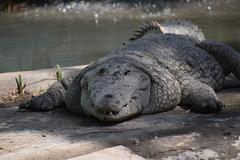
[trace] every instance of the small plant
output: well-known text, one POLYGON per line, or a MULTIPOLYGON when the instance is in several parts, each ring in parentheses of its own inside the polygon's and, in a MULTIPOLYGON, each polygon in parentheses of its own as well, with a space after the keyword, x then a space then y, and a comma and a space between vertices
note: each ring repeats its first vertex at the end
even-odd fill
POLYGON ((23 95, 24 91, 25 86, 26 88, 26 83, 27 82, 23 83, 22 78, 20 73, 17 78, 16 76, 15 78, 17 85, 17 93, 18 91, 19 95, 23 95))
POLYGON ((55 67, 56 70, 55 75, 57 79, 58 83, 59 82, 63 79, 63 75, 62 72, 61 67, 57 64, 55 67))

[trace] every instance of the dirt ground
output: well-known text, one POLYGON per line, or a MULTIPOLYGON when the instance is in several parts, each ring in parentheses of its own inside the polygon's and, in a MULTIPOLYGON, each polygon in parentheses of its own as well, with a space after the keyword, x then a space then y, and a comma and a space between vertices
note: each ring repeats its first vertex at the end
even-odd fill
POLYGON ((131 149, 134 153, 147 159, 161 159, 166 160, 189 159, 215 159, 240 160, 240 90, 239 83, 229 81, 225 90, 218 93, 219 98, 227 105, 224 111, 218 114, 196 114, 188 112, 178 107, 174 110, 163 113, 148 115, 142 115, 125 122, 116 124, 104 124, 90 117, 78 116, 70 113, 64 109, 59 109, 54 111, 41 113, 37 112, 19 112, 16 106, 12 104, 7 107, 0 108, 0 160, 9 160, 13 159, 26 160, 45 159, 62 160, 77 156, 82 155, 110 147, 122 145, 131 149))

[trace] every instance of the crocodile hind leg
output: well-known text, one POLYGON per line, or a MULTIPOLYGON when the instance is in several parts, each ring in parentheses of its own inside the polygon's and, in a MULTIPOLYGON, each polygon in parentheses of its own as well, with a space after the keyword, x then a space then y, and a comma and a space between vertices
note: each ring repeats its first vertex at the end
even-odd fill
POLYGON ((206 51, 214 57, 222 66, 224 70, 226 75, 231 72, 240 80, 240 53, 239 53, 229 46, 220 42, 214 41, 203 41, 196 45, 206 51))
POLYGON ((221 111, 224 106, 218 99, 217 95, 211 87, 199 81, 192 78, 184 78, 180 84, 181 84, 182 92, 182 96, 180 104, 180 106, 185 106, 182 108, 185 108, 189 109, 194 112, 199 113, 213 113, 221 111))
POLYGON ((20 104, 19 107, 20 110, 39 111, 49 111, 64 105, 64 98, 66 93, 65 89, 61 83, 55 83, 45 92, 40 95, 33 98, 29 101, 26 103, 20 104))

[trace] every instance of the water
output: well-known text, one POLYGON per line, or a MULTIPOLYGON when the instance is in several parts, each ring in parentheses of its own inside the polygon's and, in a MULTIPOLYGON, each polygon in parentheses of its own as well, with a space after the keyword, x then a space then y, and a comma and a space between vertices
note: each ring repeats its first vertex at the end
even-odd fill
POLYGON ((123 42, 127 41, 139 24, 147 20, 159 20, 175 18, 183 18, 191 20, 198 25, 206 35, 207 38, 222 41, 232 46, 240 51, 240 12, 239 8, 240 4, 238 0, 230 0, 216 3, 208 1, 202 3, 196 2, 187 2, 183 4, 173 3, 168 3, 161 6, 158 4, 141 4, 137 3, 133 4, 117 3, 112 4, 94 3, 71 3, 66 5, 60 4, 53 7, 37 8, 29 9, 23 12, 8 14, 0 14, 0 72, 4 72, 28 70, 54 67, 57 63, 61 66, 69 66, 87 64, 110 52, 111 50, 120 46, 123 42))

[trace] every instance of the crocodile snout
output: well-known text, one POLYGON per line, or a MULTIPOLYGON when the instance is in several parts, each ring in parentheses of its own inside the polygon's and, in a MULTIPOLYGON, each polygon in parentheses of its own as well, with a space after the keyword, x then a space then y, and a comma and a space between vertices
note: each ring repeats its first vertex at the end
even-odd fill
POLYGON ((103 96, 97 101, 96 106, 97 112, 101 113, 101 114, 113 116, 111 115, 117 115, 120 111, 121 110, 120 105, 120 100, 115 97, 114 95, 110 94, 106 94, 103 96))

